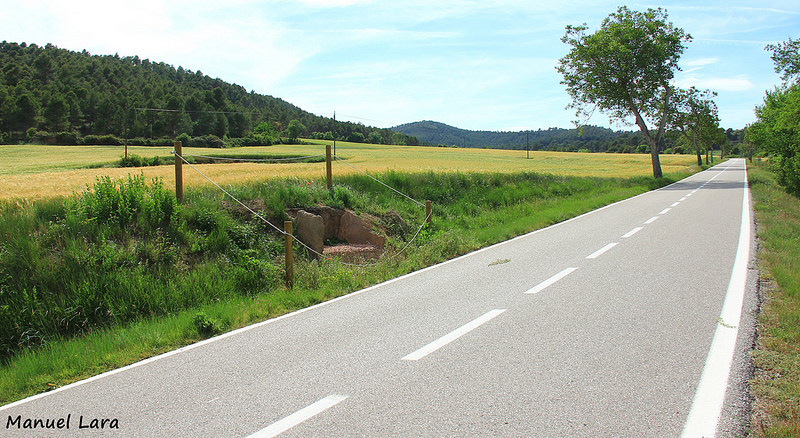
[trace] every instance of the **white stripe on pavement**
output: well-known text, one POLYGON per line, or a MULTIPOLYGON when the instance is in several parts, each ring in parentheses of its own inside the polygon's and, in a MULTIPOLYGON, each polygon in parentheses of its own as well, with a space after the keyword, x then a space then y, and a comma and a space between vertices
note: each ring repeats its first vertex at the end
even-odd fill
POLYGON ((610 243, 586 257, 586 259, 595 259, 615 246, 619 244, 617 243, 610 243))
POLYGON ((440 338, 413 352, 402 358, 404 360, 416 361, 441 348, 499 315, 507 309, 495 309, 455 330, 440 338))
POLYGON ((624 238, 628 238, 632 236, 643 229, 643 227, 636 227, 630 231, 622 236, 624 238))
POLYGON ((571 273, 578 269, 574 267, 570 267, 565 269, 539 284, 533 288, 525 292, 527 294, 533 294, 537 293, 550 286, 571 273))
POLYGON ((330 408, 349 397, 345 395, 330 395, 296 412, 249 436, 246 438, 272 438, 303 422, 316 415, 330 408))

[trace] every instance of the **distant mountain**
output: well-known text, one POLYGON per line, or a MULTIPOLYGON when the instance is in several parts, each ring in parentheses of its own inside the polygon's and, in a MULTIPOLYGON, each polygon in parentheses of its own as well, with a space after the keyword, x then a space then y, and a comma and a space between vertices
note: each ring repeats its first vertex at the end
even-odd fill
POLYGON ((634 131, 616 131, 606 128, 591 126, 586 126, 581 129, 550 128, 546 130, 538 130, 510 132, 506 131, 474 131, 462 129, 434 121, 421 121, 401 125, 391 128, 394 131, 415 137, 424 144, 435 146, 453 146, 473 148, 488 148, 526 150, 526 141, 530 146, 530 150, 544 150, 573 151, 584 150, 594 152, 634 152, 642 144, 646 143, 642 135, 634 131))

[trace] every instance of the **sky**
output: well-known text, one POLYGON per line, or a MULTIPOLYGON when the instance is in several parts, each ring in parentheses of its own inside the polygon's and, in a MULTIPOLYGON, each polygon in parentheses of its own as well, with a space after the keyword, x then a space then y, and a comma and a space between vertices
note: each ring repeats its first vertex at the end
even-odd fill
MULTIPOLYGON (((434 120, 468 130, 511 131, 574 127, 575 111, 566 108, 570 101, 555 66, 570 48, 560 41, 566 25, 588 24, 590 33, 599 28, 603 19, 623 4, 637 11, 660 7, 667 10, 669 21, 693 36, 679 63, 682 69, 675 77, 675 86, 714 90, 722 127, 738 129, 754 121, 754 107, 762 103, 765 93, 781 83, 765 45, 800 37, 800 1, 758 1, 719 0, 648 3, 628 3, 604 1, 457 0, 135 0, 4 0, 0 13, 0 40, 57 47, 100 55, 135 56, 203 73, 263 94, 277 97, 315 114, 384 128, 421 120, 434 120)), ((634 127, 610 122, 606 115, 597 113, 586 123, 631 131, 634 127)))

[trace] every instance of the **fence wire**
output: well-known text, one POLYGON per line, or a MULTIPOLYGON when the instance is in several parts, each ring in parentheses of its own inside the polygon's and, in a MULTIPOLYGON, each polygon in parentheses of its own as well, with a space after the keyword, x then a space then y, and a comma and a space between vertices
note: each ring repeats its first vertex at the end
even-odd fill
POLYGON ((352 165, 346 161, 337 156, 333 157, 338 161, 340 161, 363 174, 400 195, 410 200, 420 206, 424 207, 425 205, 409 196, 390 186, 374 177, 370 175, 366 172, 352 165))
MULTIPOLYGON (((287 232, 274 224, 244 203, 209 177, 179 154, 174 149, 171 153, 178 157, 186 164, 198 173, 226 195, 259 219, 284 236, 289 236, 300 245, 312 253, 324 259, 331 260, 330 256, 319 252, 307 245, 292 234, 287 232)), ((398 194, 410 200, 419 206, 424 207, 426 205, 418 201, 390 186, 338 157, 334 157, 339 161, 341 161, 349 166, 398 194)), ((420 233, 430 219, 432 212, 428 213, 426 210, 426 217, 419 226, 411 239, 405 244, 401 250, 389 256, 390 260, 404 253, 413 242, 418 238, 420 233)), ((378 264, 377 262, 371 263, 351 263, 340 260, 341 263, 347 266, 358 267, 374 266, 378 264)), ((198 155, 185 155, 187 156, 202 157, 198 155)))
POLYGON ((208 156, 204 155, 188 154, 184 154, 183 157, 190 157, 210 159, 217 160, 223 160, 241 162, 266 162, 270 163, 274 162, 278 162, 297 161, 307 159, 321 157, 326 155, 324 154, 319 154, 300 157, 281 158, 267 159, 250 159, 246 158, 226 157, 208 156))

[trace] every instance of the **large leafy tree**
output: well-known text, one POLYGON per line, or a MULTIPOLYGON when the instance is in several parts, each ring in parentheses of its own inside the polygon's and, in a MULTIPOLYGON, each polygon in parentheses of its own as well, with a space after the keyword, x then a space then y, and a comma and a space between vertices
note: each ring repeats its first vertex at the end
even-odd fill
POLYGON ((780 182, 791 193, 800 197, 800 41, 789 38, 786 42, 766 46, 766 50, 773 51, 772 59, 775 63, 775 71, 782 74, 783 84, 766 94, 763 105, 756 108, 757 121, 748 128, 746 138, 774 155, 775 167, 780 182))
POLYGON ((306 130, 306 128, 300 121, 295 119, 290 121, 288 126, 286 130, 287 136, 291 142, 296 142, 300 134, 306 130))
POLYGON ((789 38, 785 42, 767 45, 765 49, 773 52, 771 58, 775 64, 775 71, 782 74, 783 81, 790 82, 795 77, 800 77, 800 40, 795 40, 789 38))
POLYGON ((698 90, 695 86, 687 90, 676 89, 672 101, 673 108, 670 112, 670 123, 671 127, 678 130, 683 138, 692 145, 696 153, 698 165, 702 165, 701 150, 704 144, 706 148, 719 141, 719 121, 717 107, 713 100, 716 93, 706 90, 698 90))
POLYGON ((567 26, 562 41, 572 47, 570 52, 560 60, 557 69, 563 76, 562 82, 573 100, 571 107, 575 108, 577 117, 588 119, 595 110, 608 114, 611 119, 630 124, 631 117, 648 142, 652 159, 653 175, 657 178, 662 176, 659 157, 660 145, 668 118, 669 104, 674 88, 669 84, 678 68, 678 61, 691 37, 686 32, 667 21, 667 12, 662 9, 649 9, 645 12, 632 11, 623 6, 606 18, 595 33, 589 34, 587 25, 567 26))

